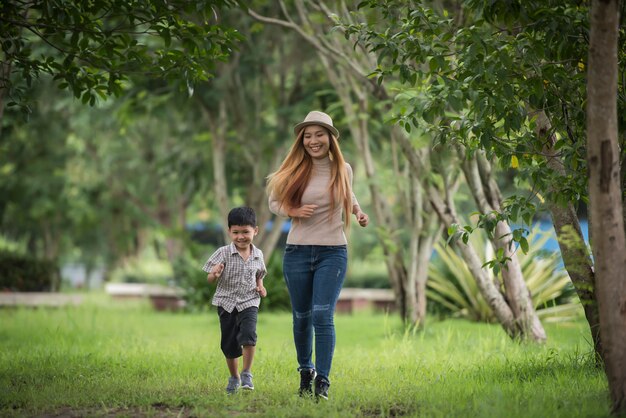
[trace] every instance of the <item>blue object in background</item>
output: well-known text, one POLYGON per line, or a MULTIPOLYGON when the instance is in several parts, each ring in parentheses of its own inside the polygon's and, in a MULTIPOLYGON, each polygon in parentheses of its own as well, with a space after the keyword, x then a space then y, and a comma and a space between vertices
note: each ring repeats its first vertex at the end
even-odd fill
MULTIPOLYGON (((288 233, 290 229, 291 223, 291 219, 285 220, 287 221, 283 223, 282 232, 283 233, 288 233)), ((273 220, 269 220, 266 224, 266 230, 271 232, 273 224, 273 220)))
MULTIPOLYGON (((543 250, 560 252, 558 243, 552 222, 549 220, 542 220, 537 222, 533 223, 533 228, 538 225, 541 231, 546 232, 550 234, 550 239, 546 241, 542 248, 543 250)), ((588 229, 588 222, 585 220, 581 220, 580 223, 581 228, 585 241, 587 245, 589 244, 588 229)))

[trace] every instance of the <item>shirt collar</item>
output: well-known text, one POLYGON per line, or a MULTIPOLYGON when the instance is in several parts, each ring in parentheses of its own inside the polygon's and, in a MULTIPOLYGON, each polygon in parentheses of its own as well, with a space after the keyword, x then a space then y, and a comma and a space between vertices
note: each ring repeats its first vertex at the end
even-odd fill
MULTIPOLYGON (((250 244, 252 248, 251 254, 253 258, 257 259, 260 258, 260 250, 252 244, 250 244)), ((238 254, 238 252, 237 248, 234 243, 231 242, 229 248, 230 254, 233 255, 238 254)))

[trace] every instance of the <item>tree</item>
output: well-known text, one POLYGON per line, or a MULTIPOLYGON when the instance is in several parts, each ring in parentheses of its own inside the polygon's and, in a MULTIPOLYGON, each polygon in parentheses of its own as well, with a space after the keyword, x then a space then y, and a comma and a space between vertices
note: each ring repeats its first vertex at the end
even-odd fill
POLYGON ((349 8, 345 2, 306 1, 298 0, 290 8, 285 1, 279 1, 282 18, 267 17, 249 9, 250 14, 259 21, 284 27, 294 32, 311 47, 325 71, 326 76, 338 98, 336 109, 341 112, 362 163, 370 192, 378 240, 381 244, 389 277, 402 318, 409 326, 420 326, 424 323, 426 311, 426 277, 428 260, 432 252, 435 238, 441 230, 434 212, 425 204, 426 195, 423 191, 420 177, 425 172, 413 169, 397 158, 400 139, 405 133, 393 128, 373 130, 391 107, 391 101, 383 86, 379 86, 366 76, 376 61, 375 55, 362 50, 355 54, 349 42, 337 32, 332 30, 338 16, 350 20, 349 8), (395 189, 382 185, 383 170, 377 166, 374 156, 375 151, 380 155, 383 148, 391 151, 392 184, 395 189), (408 249, 396 242, 402 233, 408 235, 408 249), (388 200, 397 200, 399 207, 394 209, 388 200))
POLYGON ((215 62, 228 56, 239 36, 236 31, 220 25, 217 18, 219 8, 236 6, 243 3, 236 0, 202 0, 190 2, 185 0, 161 1, 127 1, 107 0, 92 2, 77 2, 33 0, 26 1, 6 0, 0 6, 0 122, 5 106, 3 100, 9 98, 8 106, 19 105, 28 112, 26 104, 22 101, 24 91, 42 74, 51 74, 61 88, 68 89, 84 103, 95 104, 97 99, 120 94, 123 88, 123 82, 130 74, 142 74, 170 80, 181 80, 191 92, 196 81, 208 79, 215 62))
MULTIPOLYGON (((308 109, 327 99, 326 95, 317 93, 328 89, 328 84, 320 76, 321 68, 314 64, 313 56, 301 47, 301 42, 295 34, 286 34, 279 28, 267 27, 255 21, 249 16, 236 13, 226 13, 223 20, 231 26, 240 27, 245 38, 240 44, 239 50, 233 53, 229 61, 218 65, 213 79, 199 85, 193 99, 199 112, 200 119, 208 128, 207 136, 210 140, 212 157, 212 187, 220 220, 224 220, 233 204, 248 204, 256 210, 260 233, 255 243, 269 260, 281 234, 285 219, 273 216, 269 210, 265 188, 267 175, 277 168, 293 138, 290 126, 308 109), (265 228, 271 223, 271 231, 265 228)), ((265 7, 268 13, 273 13, 278 4, 270 4, 265 7)), ((227 240, 227 231, 223 231, 227 240)))
MULTIPOLYGON (((469 71, 462 58, 457 56, 464 53, 445 37, 455 33, 463 33, 451 18, 440 19, 428 6, 407 6, 406 2, 390 2, 382 3, 371 2, 372 7, 377 8, 386 19, 386 25, 383 31, 365 23, 345 27, 348 34, 355 33, 368 49, 378 55, 378 68, 372 68, 374 76, 379 76, 379 84, 387 76, 398 77, 407 85, 409 109, 397 116, 401 125, 407 130, 418 129, 432 137, 435 142, 445 146, 456 141, 455 131, 465 116, 459 114, 463 108, 464 99, 461 87, 453 84, 458 71, 469 71), (424 119, 418 121, 420 112, 424 119)), ((507 220, 493 215, 502 205, 500 191, 492 177, 491 155, 481 156, 469 142, 457 141, 464 173, 482 216, 481 223, 492 226, 491 234, 493 244, 499 256, 498 263, 502 277, 502 287, 506 293, 506 298, 496 297, 499 290, 493 287, 485 280, 480 261, 465 239, 461 245, 462 253, 476 275, 477 280, 485 285, 480 287, 492 308, 502 310, 497 314, 509 335, 541 341, 545 340, 545 333, 533 307, 512 244, 511 236, 521 234, 512 232, 507 220)), ((432 204, 444 224, 454 233, 458 219, 455 213, 452 200, 436 198, 438 191, 429 185, 432 204)), ((413 157, 410 145, 402 148, 416 170, 420 169, 419 158, 413 157)))
MULTIPOLYGON (((369 31, 366 23, 355 28, 355 33, 380 55, 381 65, 373 73, 377 76, 398 75, 407 87, 429 85, 400 118, 401 123, 424 129, 444 144, 461 143, 470 150, 483 149, 489 158, 498 158, 502 167, 516 167, 519 179, 526 182, 532 192, 527 196, 516 195, 506 199, 496 220, 521 219, 529 225, 537 208, 533 198, 539 193, 548 200, 560 246, 568 249, 563 252, 566 267, 583 305, 599 356, 602 352, 600 339, 593 271, 585 250, 578 250, 583 242, 578 217, 573 209, 588 198, 584 139, 585 57, 588 45, 588 9, 577 2, 492 2, 480 0, 446 3, 452 6, 452 13, 440 7, 425 6, 420 2, 368 2, 387 17, 388 31, 369 31)), ((626 159, 624 137, 620 137, 620 162, 626 159)), ((626 56, 626 42, 618 42, 620 58, 626 56)), ((522 247, 524 235, 514 231, 513 239, 522 247)), ((479 224, 490 227, 494 225, 486 213, 479 224)), ((626 111, 617 112, 621 123, 626 122, 626 111)), ((624 100, 622 95, 617 105, 624 110, 624 100)))
POLYGON ((591 5, 590 16, 590 35, 587 86, 587 148, 590 210, 592 221, 591 228, 597 292, 600 317, 600 331, 603 343, 605 366, 614 413, 622 415, 626 413, 626 321, 626 238, 622 207, 623 187, 620 176, 617 106, 618 76, 619 0, 601 1, 594 0, 591 5))

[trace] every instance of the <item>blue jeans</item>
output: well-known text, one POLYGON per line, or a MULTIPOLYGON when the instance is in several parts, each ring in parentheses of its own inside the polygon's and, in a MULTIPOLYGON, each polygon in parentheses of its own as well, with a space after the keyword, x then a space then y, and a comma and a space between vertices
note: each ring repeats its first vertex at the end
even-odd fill
POLYGON ((347 265, 347 247, 343 245, 333 246, 295 245, 287 244, 283 261, 283 271, 292 306, 293 318, 293 331, 299 369, 316 369, 318 375, 328 380, 330 372, 335 343, 334 311, 345 276, 347 265), (312 362, 313 332, 315 336, 315 366, 312 362))

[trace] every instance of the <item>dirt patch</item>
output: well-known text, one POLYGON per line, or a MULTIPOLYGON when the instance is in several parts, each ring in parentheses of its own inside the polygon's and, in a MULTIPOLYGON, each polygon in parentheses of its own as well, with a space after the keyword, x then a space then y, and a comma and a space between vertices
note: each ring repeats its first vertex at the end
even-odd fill
POLYGON ((191 408, 183 406, 173 406, 157 403, 148 408, 144 407, 118 408, 88 408, 80 409, 67 407, 48 412, 41 414, 36 414, 36 416, 44 418, 64 418, 95 417, 106 418, 113 417, 117 418, 122 417, 138 417, 165 418, 176 417, 187 418, 196 417, 191 408))

